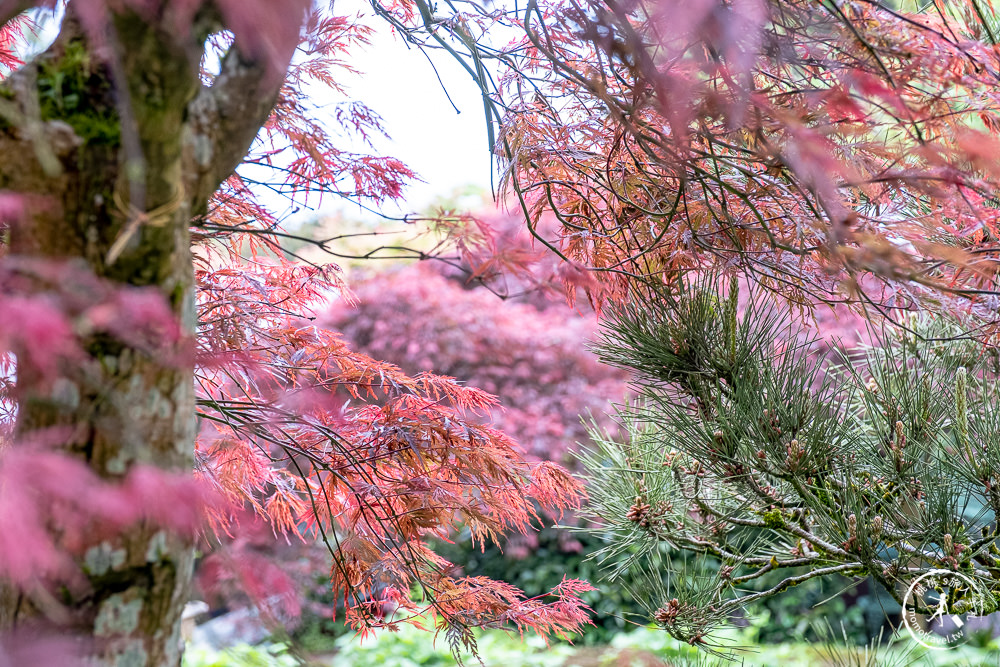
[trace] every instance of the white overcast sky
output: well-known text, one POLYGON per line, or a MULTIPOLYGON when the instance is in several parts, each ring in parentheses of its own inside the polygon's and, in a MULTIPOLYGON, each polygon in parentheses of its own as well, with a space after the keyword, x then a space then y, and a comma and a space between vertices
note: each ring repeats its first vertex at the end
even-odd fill
MULTIPOLYGON (((337 0, 336 12, 351 15, 360 11, 368 17, 365 22, 376 29, 369 47, 356 47, 347 58, 361 72, 360 76, 345 74, 342 79, 350 98, 365 103, 381 116, 390 140, 375 142, 379 152, 400 159, 419 174, 424 182, 414 182, 406 191, 405 213, 425 207, 438 196, 447 195, 461 186, 474 185, 486 190, 490 188, 493 163, 489 150, 484 112, 479 90, 468 75, 446 52, 435 52, 430 55, 448 92, 447 96, 427 58, 414 48, 410 48, 392 32, 385 22, 372 15, 371 6, 361 0, 337 0)), ((324 198, 320 212, 337 210, 357 212, 357 207, 336 198, 324 198)), ((388 205, 385 213, 399 213, 399 208, 388 205)), ((299 216, 315 215, 304 211, 299 216)))
MULTIPOLYGON (((336 0, 335 11, 344 16, 364 15, 363 21, 375 29, 368 47, 355 47, 345 59, 361 73, 356 76, 343 71, 338 74, 350 100, 364 102, 381 116, 390 139, 375 142, 375 153, 398 158, 419 174, 424 182, 412 182, 405 192, 405 201, 399 206, 388 204, 382 207, 387 215, 397 215, 426 208, 436 197, 449 195, 457 188, 470 185, 489 191, 493 164, 488 147, 486 125, 480 93, 470 77, 446 52, 431 53, 441 82, 427 58, 395 35, 386 22, 375 16, 369 3, 364 0, 336 0)), ((313 209, 304 209, 289 218, 289 222, 304 222, 326 213, 342 212, 353 217, 374 217, 360 211, 357 206, 335 196, 327 196, 313 209)), ((43 48, 55 38, 59 19, 45 14, 40 40, 33 48, 43 48)), ((345 98, 320 90, 314 102, 319 105, 331 105, 345 98)), ((289 203, 281 198, 258 193, 278 213, 289 203)), ((359 142, 343 141, 344 149, 371 152, 359 142)))

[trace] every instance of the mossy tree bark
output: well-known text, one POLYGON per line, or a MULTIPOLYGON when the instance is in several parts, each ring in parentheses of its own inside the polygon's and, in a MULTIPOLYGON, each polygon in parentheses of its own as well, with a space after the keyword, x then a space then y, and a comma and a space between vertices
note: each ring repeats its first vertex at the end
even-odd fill
MULTIPOLYGON (((210 4, 204 5, 191 28, 180 29, 166 8, 159 22, 127 13, 113 14, 104 46, 113 57, 103 59, 70 8, 58 38, 48 51, 4 82, 3 93, 9 104, 0 135, 0 190, 35 195, 39 203, 11 233, 9 259, 69 261, 117 284, 159 289, 191 340, 195 325, 194 279, 189 232, 191 216, 204 211, 211 194, 238 165, 273 106, 281 83, 273 59, 266 64, 235 44, 224 58, 222 72, 209 87, 202 83, 198 72, 207 36, 226 27, 210 4)), ((66 450, 84 459, 102 478, 118 479, 139 462, 173 472, 192 470, 195 426, 192 362, 165 361, 106 337, 84 339, 85 358, 53 382, 24 358, 17 369, 18 439, 55 426, 67 429, 66 450)), ((92 641, 95 664, 145 666, 180 664, 180 616, 188 595, 194 555, 191 540, 150 525, 138 525, 116 538, 92 545, 80 565, 86 582, 64 592, 59 622, 92 641)), ((44 605, 9 588, 0 603, 0 621, 7 628, 47 612, 44 605)), ((290 43, 282 55, 286 67, 295 45, 290 43)))

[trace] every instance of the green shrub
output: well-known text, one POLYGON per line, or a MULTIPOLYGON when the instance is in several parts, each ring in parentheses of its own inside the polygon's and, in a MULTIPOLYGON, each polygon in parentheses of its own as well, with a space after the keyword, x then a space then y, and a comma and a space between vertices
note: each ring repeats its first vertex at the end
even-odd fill
MULTIPOLYGON (((817 641, 818 637, 814 628, 834 618, 838 635, 853 645, 864 645, 877 638, 889 619, 898 621, 900 606, 890 595, 870 581, 856 582, 840 576, 829 580, 813 579, 793 588, 784 594, 750 605, 747 611, 746 621, 756 630, 756 639, 762 644, 817 641)), ((764 590, 779 583, 783 573, 775 572, 760 578, 748 590, 764 590)))
POLYGON ((298 623, 290 632, 290 638, 296 647, 305 653, 320 654, 334 650, 338 638, 346 634, 353 634, 353 630, 345 625, 342 605, 337 605, 343 601, 334 599, 328 572, 316 572, 311 584, 305 594, 308 603, 303 607, 303 613, 298 623), (335 608, 338 612, 336 619, 332 612, 335 608))
MULTIPOLYGON (((560 583, 564 577, 581 579, 598 585, 598 565, 589 556, 606 544, 599 537, 592 534, 577 534, 561 528, 546 527, 529 536, 531 546, 527 548, 508 548, 506 553, 498 546, 490 544, 483 549, 473 545, 467 534, 456 536, 454 543, 434 545, 437 551, 451 562, 461 565, 463 575, 483 576, 510 583, 518 587, 529 596, 542 595, 560 583)), ((616 635, 648 622, 645 609, 634 601, 629 593, 618 585, 603 585, 600 589, 581 596, 593 610, 594 627, 588 627, 582 637, 574 637, 573 642, 588 645, 608 643, 616 635)))

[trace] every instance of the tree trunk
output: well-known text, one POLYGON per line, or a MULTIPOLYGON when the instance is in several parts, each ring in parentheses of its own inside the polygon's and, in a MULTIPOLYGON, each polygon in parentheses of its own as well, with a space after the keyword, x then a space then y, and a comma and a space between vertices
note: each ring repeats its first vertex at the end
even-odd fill
MULTIPOLYGON (((105 46, 116 55, 103 62, 72 13, 72 4, 57 41, 44 55, 6 80, 0 93, 16 110, 0 119, 0 189, 33 195, 38 202, 11 232, 9 260, 68 262, 116 285, 157 289, 182 324, 189 350, 195 327, 194 277, 188 228, 193 212, 203 211, 210 195, 238 164, 273 105, 281 79, 262 84, 262 65, 233 48, 212 88, 202 86, 198 69, 206 36, 221 27, 215 14, 205 9, 190 30, 178 31, 170 15, 159 25, 131 14, 114 14, 105 46)), ((83 339, 84 358, 52 381, 25 356, 18 359, 17 380, 18 420, 15 441, 56 426, 67 429, 64 450, 85 460, 96 473, 108 480, 122 479, 137 462, 172 472, 191 472, 194 460, 195 417, 192 355, 162 359, 102 334, 83 339)), ((144 666, 179 665, 181 612, 188 598, 194 556, 192 540, 145 523, 89 547, 79 565, 85 581, 60 590, 60 625, 92 640, 94 664, 144 666)), ((8 627, 52 613, 50 609, 6 586, 0 601, 0 623, 8 627)), ((60 289, 41 280, 40 289, 60 289)))
MULTIPOLYGON (((83 261, 86 270, 120 285, 156 287, 191 338, 194 332, 194 281, 188 230, 189 204, 182 196, 181 141, 185 108, 198 90, 198 61, 169 53, 170 44, 135 18, 119 20, 117 34, 129 37, 119 75, 128 78, 130 106, 142 153, 129 155, 121 111, 123 96, 116 96, 112 68, 97 61, 76 23, 69 18, 56 45, 33 65, 16 74, 9 83, 25 116, 41 130, 28 148, 36 158, 28 168, 9 160, 0 172, 0 188, 37 194, 41 203, 11 234, 11 251, 16 257, 83 261), (168 211, 162 218, 129 231, 136 220, 120 207, 139 191, 145 200, 138 209, 168 211)), ((195 431, 193 368, 178 355, 166 362, 105 336, 83 339, 84 359, 53 382, 24 359, 18 361, 18 438, 58 425, 69 429, 66 450, 85 459, 96 473, 111 480, 123 477, 135 463, 152 464, 167 472, 191 472, 195 431)), ((64 590, 65 628, 93 638, 93 655, 108 665, 179 665, 181 612, 188 598, 194 556, 192 540, 141 523, 112 539, 91 545, 80 565, 86 582, 64 590)), ((3 610, 4 620, 11 625, 39 611, 18 595, 3 610)), ((11 129, 6 139, 23 144, 25 132, 11 129)))

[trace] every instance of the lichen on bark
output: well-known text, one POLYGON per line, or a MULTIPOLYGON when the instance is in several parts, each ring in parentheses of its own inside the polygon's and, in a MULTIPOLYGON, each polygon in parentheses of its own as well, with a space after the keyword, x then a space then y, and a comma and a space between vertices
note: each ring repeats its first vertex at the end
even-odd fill
MULTIPOLYGON (((211 88, 202 84, 199 69, 207 35, 225 28, 212 4, 207 2, 188 30, 179 30, 170 16, 154 19, 118 9, 109 11, 113 62, 102 58, 69 5, 59 36, 48 50, 0 85, 0 153, 21 156, 21 161, 0 161, 0 189, 31 195, 43 202, 9 233, 10 255, 35 260, 70 262, 117 286, 156 288, 182 326, 182 345, 190 345, 196 319, 189 225, 193 211, 203 212, 212 193, 238 165, 275 102, 280 81, 262 81, 263 65, 233 46, 222 75, 211 88)), ((193 372, 191 354, 157 356, 105 336, 82 337, 83 358, 53 383, 40 381, 42 374, 26 356, 17 367, 18 438, 55 426, 67 426, 71 434, 62 447, 109 481, 120 480, 139 462, 176 474, 192 470, 195 427, 193 372)), ((194 559, 192 539, 142 522, 114 537, 93 543, 78 563, 86 585, 64 588, 61 601, 68 614, 64 629, 93 638, 93 664, 126 667, 179 665, 181 612, 187 600, 194 559)), ((0 626, 11 627, 38 612, 11 584, 0 589, 0 626)), ((286 65, 296 45, 289 44, 284 55, 286 65)))

